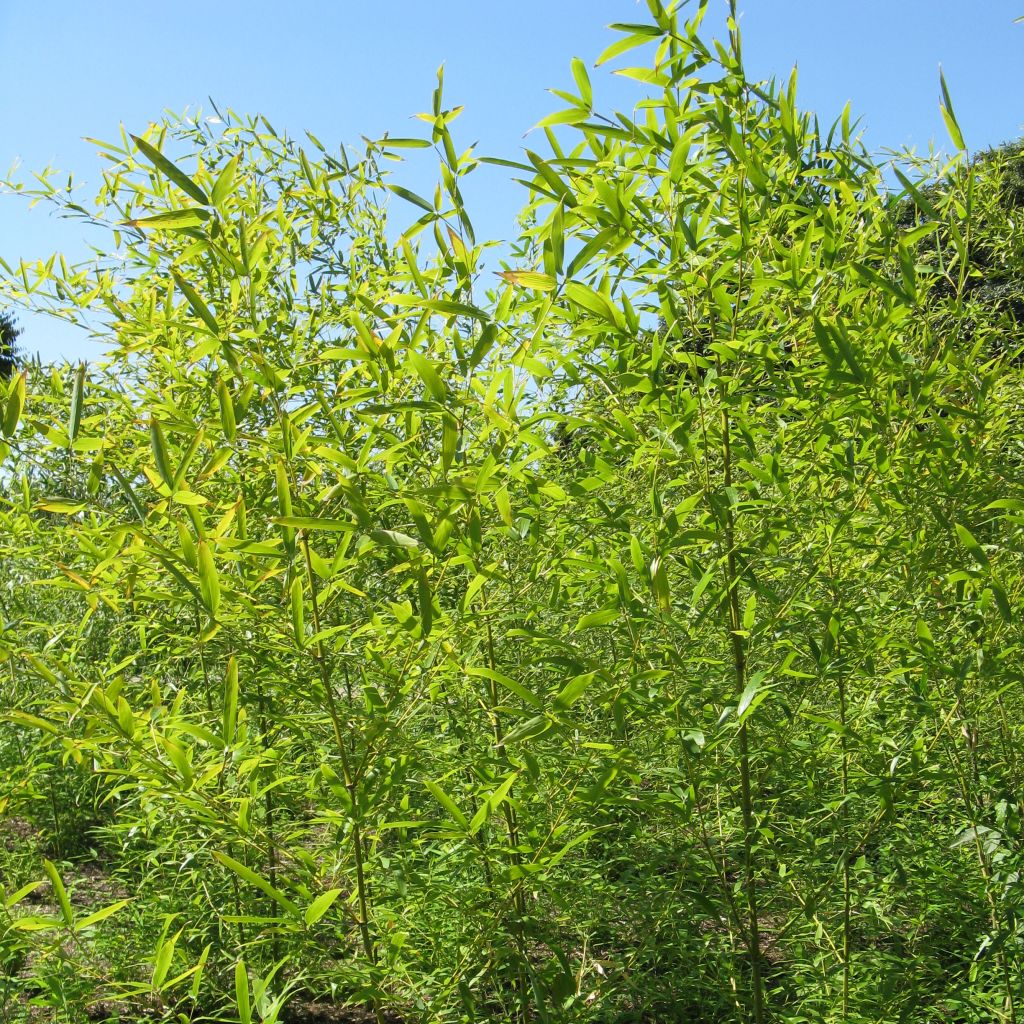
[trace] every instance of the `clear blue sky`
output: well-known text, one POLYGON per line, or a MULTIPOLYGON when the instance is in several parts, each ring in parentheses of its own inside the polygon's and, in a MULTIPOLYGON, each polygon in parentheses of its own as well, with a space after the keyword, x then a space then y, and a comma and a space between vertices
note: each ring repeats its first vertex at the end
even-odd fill
MULTIPOLYGON (((5 85, 0 94, 0 171, 17 159, 30 171, 51 164, 95 184, 102 163, 82 137, 116 138, 120 122, 137 133, 164 111, 208 109, 207 97, 240 112, 263 112, 276 127, 298 137, 308 128, 330 147, 387 131, 402 134, 412 114, 428 108, 437 66, 446 63, 446 100, 467 106, 456 137, 485 154, 515 157, 531 124, 561 105, 545 87, 571 88, 570 57, 592 61, 613 37, 604 27, 608 22, 646 20, 646 5, 630 0, 384 0, 229 0, 159 4, 143 0, 52 0, 43 7, 14 0, 0 0, 0 61, 5 85)), ((969 147, 977 149, 1024 135, 1024 25, 1012 24, 1024 11, 1022 0, 740 0, 746 63, 756 77, 784 76, 796 62, 800 70, 800 104, 830 123, 849 99, 872 148, 949 145, 938 110, 938 64, 944 68, 969 147)), ((57 248, 79 258, 86 253, 80 227, 0 196, 0 252, 8 261, 47 255, 57 248)), ((467 195, 481 237, 508 237, 523 195, 501 170, 480 171, 467 195)), ((98 355, 97 344, 47 320, 22 316, 25 347, 50 359, 98 355)), ((603 68, 593 73, 598 106, 629 108, 632 87, 603 68)))

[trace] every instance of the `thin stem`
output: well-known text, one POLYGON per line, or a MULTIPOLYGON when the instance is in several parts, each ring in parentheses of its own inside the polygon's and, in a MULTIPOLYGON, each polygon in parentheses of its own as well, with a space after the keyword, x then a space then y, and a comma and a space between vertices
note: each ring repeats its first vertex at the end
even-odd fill
MULTIPOLYGON (((310 590, 315 639, 314 644, 314 657, 317 665, 334 736, 342 767, 344 785, 348 791, 352 809, 352 844, 355 868, 359 911, 357 924, 366 958, 372 964, 376 964, 376 950, 369 928, 369 902, 363 855, 363 845, 358 800, 358 785, 352 771, 351 761, 332 685, 331 674, 322 643, 318 593, 306 534, 303 530, 299 535, 305 563, 307 579, 310 590)), ((383 1024, 383 1017, 378 1000, 374 997, 373 1006, 376 1017, 383 1024)))

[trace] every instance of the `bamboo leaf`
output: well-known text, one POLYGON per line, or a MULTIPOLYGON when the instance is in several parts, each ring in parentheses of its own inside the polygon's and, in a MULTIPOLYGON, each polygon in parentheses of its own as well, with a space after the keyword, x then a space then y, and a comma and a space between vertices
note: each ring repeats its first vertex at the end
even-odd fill
POLYGON ((70 441, 75 441, 79 433, 83 409, 86 366, 83 361, 76 370, 69 416, 68 432, 70 441))
POLYGON ((235 998, 240 1024, 253 1024, 252 1017, 248 977, 244 960, 240 960, 235 963, 234 976, 235 998))
POLYGON ((215 336, 219 336, 220 330, 216 317, 196 290, 175 271, 172 271, 172 275, 179 289, 185 296, 194 313, 198 316, 215 336))
POLYGON ((500 685, 529 704, 539 709, 543 707, 543 701, 535 694, 522 684, 513 679, 507 675, 485 667, 467 667, 466 672, 468 676, 487 679, 500 685))
POLYGON ((410 362, 418 375, 424 383, 429 393, 436 401, 443 402, 447 397, 447 390, 442 380, 434 366, 424 355, 417 351, 411 350, 408 356, 410 362))
POLYGON ((132 140, 149 161, 192 198, 204 205, 209 205, 210 201, 203 189, 197 184, 183 171, 150 143, 138 136, 131 135, 132 140))
POLYGON ((565 685, 555 698, 554 705, 560 710, 566 710, 575 703, 592 684, 597 676, 596 672, 588 672, 576 676, 565 685))
POLYGON ((960 524, 954 524, 955 531, 960 541, 964 547, 975 559, 983 568, 991 568, 988 557, 984 550, 968 529, 960 524))
POLYGON ((427 200, 405 188, 394 184, 387 184, 386 186, 390 191, 421 209, 429 213, 435 213, 435 208, 427 200))
POLYGON ((296 644, 299 648, 305 647, 304 604, 303 588, 301 578, 296 576, 291 583, 289 590, 292 628, 296 644))
POLYGON ((172 470, 168 452, 166 440, 161 423, 155 417, 150 418, 150 437, 155 466, 160 477, 168 487, 173 487, 175 474, 172 470))
POLYGON ((223 380, 219 380, 217 387, 218 401, 222 430, 229 443, 235 440, 237 428, 234 404, 231 394, 223 380))
POLYGON ((65 887, 58 870, 52 861, 44 858, 43 863, 44 870, 51 883, 52 888, 60 909, 65 925, 71 929, 75 929, 74 913, 65 887))
POLYGON ((221 208, 228 197, 232 193, 239 163, 240 155, 236 153, 225 165, 218 176, 211 192, 210 198, 213 206, 221 208))
POLYGON ((220 603, 220 591, 218 575, 212 553, 208 543, 204 540, 200 540, 197 548, 199 581, 203 604, 212 617, 216 617, 220 603))
POLYGON ((944 74, 940 67, 940 84, 943 100, 939 107, 952 141, 958 150, 962 151, 967 148, 959 125, 955 115, 944 74))
POLYGON ((557 286, 557 281, 548 274, 530 271, 504 271, 497 275, 516 287, 551 293, 557 286))
POLYGON ((438 783, 430 780, 424 780, 424 785, 437 802, 445 809, 462 829, 468 831, 469 827, 469 820, 454 801, 441 787, 438 783))
POLYGON ((215 859, 245 881, 257 888, 272 899, 292 915, 297 918, 302 916, 295 903, 268 882, 260 875, 232 857, 219 851, 214 851, 213 855, 215 859))
POLYGON ((236 657, 233 653, 228 660, 225 682, 222 721, 222 731, 221 738, 226 748, 235 742, 238 700, 239 690, 238 666, 236 657))
POLYGON ((144 217, 131 219, 123 223, 127 226, 140 229, 147 229, 180 230, 201 227, 210 216, 207 210, 199 208, 184 208, 184 209, 168 211, 144 217))
POLYGON ((578 58, 574 57, 571 62, 572 73, 582 100, 585 107, 590 108, 593 104, 593 97, 591 81, 584 62, 578 58))
POLYGON ((88 506, 84 503, 71 501, 71 500, 59 498, 46 498, 36 502, 34 507, 39 510, 57 514, 72 515, 84 510, 88 506))
POLYGON ((310 927, 322 919, 341 893, 342 888, 334 888, 326 891, 317 897, 306 910, 303 916, 306 926, 310 927))
POLYGON ((499 745, 502 747, 536 738, 548 731, 554 723, 547 715, 541 714, 527 720, 506 734, 499 745))
POLYGON ((8 396, 2 422, 3 435, 8 438, 13 437, 17 429, 26 402, 26 371, 14 376, 8 396))
POLYGON ((290 528, 311 531, 338 532, 353 532, 356 528, 355 524, 344 520, 321 517, 289 516, 274 516, 272 520, 276 525, 290 528))
POLYGON ((575 626, 575 631, 580 631, 609 624, 619 617, 620 612, 618 606, 612 606, 594 612, 588 613, 580 617, 575 626))

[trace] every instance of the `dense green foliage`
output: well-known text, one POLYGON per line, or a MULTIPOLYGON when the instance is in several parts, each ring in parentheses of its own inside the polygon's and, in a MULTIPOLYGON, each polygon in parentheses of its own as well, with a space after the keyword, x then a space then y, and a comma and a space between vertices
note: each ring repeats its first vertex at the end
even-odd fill
MULTIPOLYGON (((88 325, 114 347, 103 365, 24 370, 4 385, 0 513, 3 717, 0 721, 0 1018, 276 1021, 346 1005, 411 1021, 1016 1021, 1021 1007, 1021 631, 1024 422, 1019 299, 1023 268, 1017 151, 896 171, 899 193, 851 133, 848 111, 828 130, 796 108, 796 85, 748 81, 734 20, 725 44, 701 41, 703 5, 649 3, 651 24, 626 25, 599 63, 648 47, 650 63, 621 70, 648 90, 631 115, 595 113, 586 66, 573 61, 577 93, 542 124, 551 152, 511 164, 530 192, 521 231, 495 284, 460 191, 481 158, 457 145, 439 81, 424 138, 370 142, 360 158, 283 138, 264 119, 166 123, 102 149, 111 162, 94 210, 45 179, 22 192, 104 227, 112 243, 88 265, 22 264, 2 277, 6 297, 88 325), (385 168, 407 149, 433 147, 441 163, 437 193, 425 199, 396 184, 385 168)), ((960 130, 944 93, 950 135, 962 151, 960 130)))
POLYGON ((10 379, 18 363, 19 353, 17 341, 22 332, 18 326, 13 315, 8 312, 0 312, 0 378, 5 381, 10 379))

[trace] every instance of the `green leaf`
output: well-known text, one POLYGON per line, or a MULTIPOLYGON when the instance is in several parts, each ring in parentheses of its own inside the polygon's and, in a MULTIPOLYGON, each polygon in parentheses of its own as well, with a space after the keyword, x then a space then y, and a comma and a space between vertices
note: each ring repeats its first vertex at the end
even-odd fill
POLYGON ((233 442, 236 436, 236 417, 233 400, 230 391, 223 380, 218 380, 217 389, 219 410, 222 430, 227 440, 233 442))
POLYGON ((557 281, 549 275, 542 273, 530 271, 504 271, 497 275, 516 287, 551 293, 557 286, 557 281))
POLYGON ((152 228, 167 230, 174 230, 196 228, 202 226, 209 217, 208 211, 200 208, 184 208, 179 210, 168 211, 144 217, 131 219, 123 223, 127 226, 141 229, 152 228))
POLYGON ((236 656, 232 654, 228 660, 225 681, 222 721, 222 740, 225 746, 229 746, 234 743, 236 732, 238 699, 239 691, 238 668, 236 656))
POLYGON ((187 282, 181 276, 178 272, 172 270, 172 275, 178 287, 185 296, 194 313, 199 316, 214 335, 219 336, 220 330, 216 317, 195 289, 187 282))
POLYGON ((216 616, 220 603, 220 590, 218 576, 213 556, 208 543, 204 540, 200 540, 197 548, 199 581, 203 604, 212 617, 216 616))
POLYGON ((205 946, 194 969, 193 979, 190 988, 190 992, 191 998, 195 1001, 198 997, 201 985, 203 973, 212 947, 212 943, 205 946))
POLYGON ((15 434, 25 405, 26 397, 26 371, 15 376, 11 385, 6 404, 2 422, 2 428, 4 436, 10 438, 15 434))
POLYGON ((673 147, 669 158, 668 171, 670 180, 675 183, 679 183, 684 177, 686 166, 692 143, 692 139, 684 134, 676 142, 673 147))
POLYGON ((410 362, 418 375, 424 383, 431 396, 437 401, 442 402, 447 398, 447 390, 444 383, 431 362, 422 354, 415 350, 410 350, 408 357, 410 362))
POLYGON ((646 33, 635 33, 617 41, 605 49, 595 62, 595 66, 599 66, 650 41, 652 37, 646 33))
POLYGON ((500 685, 529 704, 539 709, 543 707, 543 701, 526 687, 510 677, 495 670, 485 667, 467 667, 466 672, 469 676, 488 679, 500 685))
POLYGON ((1006 592, 1002 586, 994 580, 991 580, 989 585, 1001 617, 1005 622, 1009 623, 1013 621, 1013 612, 1006 592))
POLYGON ((235 963, 234 973, 235 995, 240 1024, 252 1024, 252 1016, 248 978, 245 964, 242 959, 235 963))
POLYGON ((172 499, 179 504, 188 507, 197 507, 208 504, 208 499, 203 495, 193 491, 187 490, 178 490, 171 495, 172 499))
POLYGON ((770 687, 762 686, 764 673, 757 673, 746 685, 740 697, 736 712, 738 721, 742 722, 753 713, 756 709, 771 693, 770 687))
POLYGON ((159 989, 166 979, 173 961, 175 948, 183 929, 179 929, 179 931, 169 938, 162 937, 158 943, 151 983, 154 988, 159 989))
POLYGON ((535 738, 548 731, 554 723, 547 716, 542 714, 534 717, 522 723, 504 736, 500 745, 505 746, 535 738))
POLYGON ((429 780, 424 780, 424 785, 434 798, 451 816, 463 830, 469 830, 469 821, 466 816, 457 805, 436 782, 429 780))
POLYGON ((619 617, 620 611, 617 606, 612 606, 581 616, 577 622, 575 627, 575 631, 579 631, 599 626, 607 625, 619 617))
POLYGON ((99 910, 95 910, 80 920, 78 924, 78 931, 83 932, 94 925, 98 925, 101 921, 105 921, 120 910, 122 910, 132 901, 129 899, 122 899, 114 903, 99 910))
POLYGON ((305 646, 304 607, 304 601, 302 581, 300 577, 296 576, 291 583, 289 590, 292 626, 296 645, 301 648, 305 646))
POLYGON ((921 190, 917 185, 912 182, 898 168, 894 167, 893 172, 905 190, 912 198, 918 208, 922 210, 935 221, 942 221, 942 216, 932 202, 921 190))
POLYGON ((303 916, 306 926, 310 927, 319 921, 326 914, 343 890, 339 888, 333 888, 324 892, 313 901, 306 910, 303 916))
POLYGON ((263 892, 291 914, 297 918, 302 917, 295 903, 255 872, 232 857, 219 851, 214 851, 213 856, 220 863, 228 868, 241 878, 263 892))
POLYGON ((370 538, 376 543, 385 546, 403 548, 419 548, 419 542, 414 538, 406 534, 396 531, 379 529, 373 531, 369 534, 370 538))
POLYGON ((532 130, 560 125, 576 125, 585 122, 589 116, 589 109, 585 107, 574 107, 554 112, 544 117, 534 125, 532 130))
POLYGON ((397 306, 407 308, 411 307, 417 310, 440 313, 449 317, 454 316, 465 316, 473 318, 484 323, 490 321, 487 313, 478 307, 468 304, 445 299, 436 299, 423 297, 418 294, 409 294, 395 293, 387 297, 387 302, 397 306))
POLYGON ((70 408, 68 433, 70 441, 75 441, 79 433, 83 409, 85 376, 86 372, 86 365, 82 361, 76 371, 70 408))
POLYGON ((955 531, 960 541, 964 547, 976 560, 983 568, 990 568, 989 558, 981 546, 967 528, 959 524, 954 524, 955 531))
POLYGON ((311 531, 338 532, 353 532, 356 528, 354 523, 343 520, 320 517, 288 516, 273 517, 272 522, 280 526, 311 531))
POLYGON ((44 858, 43 863, 43 868, 49 879, 60 908, 63 919, 68 928, 75 929, 74 913, 67 892, 57 869, 53 862, 44 858))
POLYGON ((210 205, 209 198, 200 186, 193 181, 189 176, 157 149, 145 140, 135 135, 130 135, 133 141, 139 149, 153 164, 192 198, 204 205, 210 205))
POLYGON ((290 488, 286 464, 279 458, 275 464, 275 484, 280 518, 285 519, 291 517, 292 508, 290 488))
POLYGON ((436 213, 434 206, 425 199, 409 190, 394 184, 387 184, 386 186, 390 191, 423 210, 429 213, 436 213))
POLYGON ((76 502, 68 499, 56 498, 46 498, 37 502, 34 506, 37 510, 66 515, 75 514, 87 508, 86 503, 76 502))
POLYGON ((665 614, 670 613, 672 608, 671 597, 668 579, 663 559, 659 556, 652 560, 650 569, 652 588, 659 610, 665 614))
POLYGON ((963 151, 967 148, 960 128, 956 118, 944 75, 940 67, 940 83, 943 101, 940 105, 940 109, 948 131, 953 142, 959 151, 963 151))
POLYGON ((169 487, 173 486, 175 475, 172 471, 165 437, 160 421, 151 416, 150 423, 150 432, 151 446, 154 457, 154 463, 160 476, 169 487))
POLYGON ((613 325, 617 324, 618 320, 609 302, 602 296, 584 284, 575 281, 571 281, 566 284, 565 295, 571 302, 600 317, 613 325))
POLYGON ((442 467, 445 474, 449 472, 454 462, 457 452, 459 440, 459 425, 457 419, 447 411, 442 416, 442 467))
POLYGON ((555 698, 554 705, 560 710, 566 710, 579 699, 595 680, 597 673, 593 672, 588 672, 576 676, 565 685, 555 698))
POLYGON ((10 910, 42 885, 44 884, 42 880, 37 880, 26 884, 10 895, 5 897, 3 904, 6 910, 10 910))
POLYGON ((235 177, 239 163, 240 155, 236 153, 226 164, 218 176, 211 192, 211 204, 220 209, 226 198, 233 192, 235 177))
POLYGON ((591 82, 584 62, 578 58, 573 57, 571 63, 572 73, 584 105, 589 108, 593 106, 593 98, 591 82))
POLYGON ((509 494, 506 487, 501 487, 494 495, 495 505, 504 524, 509 527, 513 526, 514 521, 509 494))

